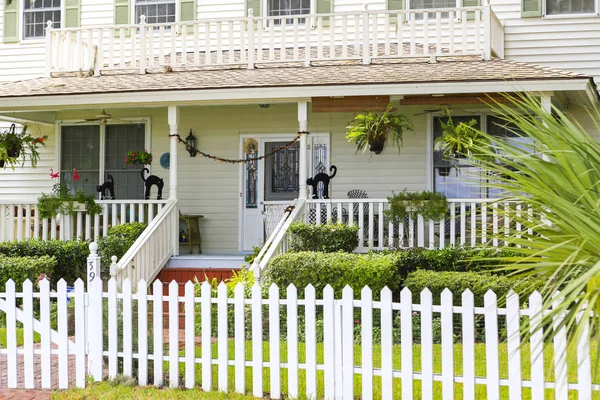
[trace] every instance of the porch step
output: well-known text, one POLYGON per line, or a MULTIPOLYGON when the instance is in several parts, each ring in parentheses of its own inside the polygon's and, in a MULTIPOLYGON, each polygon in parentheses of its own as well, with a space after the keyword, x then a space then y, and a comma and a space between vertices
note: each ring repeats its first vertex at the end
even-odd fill
POLYGON ((231 254, 227 255, 213 254, 199 254, 185 255, 185 254, 170 258, 165 267, 169 269, 173 268, 202 269, 240 269, 245 262, 244 259, 245 254, 231 254))

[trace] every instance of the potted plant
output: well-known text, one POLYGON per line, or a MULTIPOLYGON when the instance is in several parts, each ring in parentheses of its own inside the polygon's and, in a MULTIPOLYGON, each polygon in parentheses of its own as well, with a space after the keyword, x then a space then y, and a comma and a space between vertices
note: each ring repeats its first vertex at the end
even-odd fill
POLYGON ((38 210, 41 218, 50 218, 55 217, 60 214, 65 215, 70 215, 76 211, 84 209, 91 216, 101 213, 103 209, 96 202, 93 194, 87 194, 80 188, 73 192, 67 185, 58 183, 53 186, 52 192, 48 194, 44 193, 38 198, 38 210))
POLYGON ((474 118, 467 122, 460 122, 457 124, 453 121, 448 110, 446 110, 447 120, 440 120, 442 127, 442 136, 436 139, 435 144, 435 150, 443 152, 444 156, 451 159, 458 159, 469 158, 474 149, 478 146, 485 145, 492 145, 489 141, 478 129, 474 128, 478 121, 474 118))
POLYGON ((141 151, 128 152, 125 157, 125 161, 126 165, 136 164, 147 165, 151 165, 153 159, 152 154, 144 150, 141 151))
POLYGON ((12 124, 8 130, 0 134, 0 160, 14 168, 15 164, 20 163, 22 167, 27 159, 35 169, 40 158, 38 148, 46 146, 45 142, 48 136, 36 137, 30 135, 27 131, 27 125, 23 126, 21 133, 16 133, 16 125, 12 124))
POLYGON ((426 220, 431 220, 438 221, 445 217, 448 211, 449 207, 446 196, 440 193, 428 191, 414 192, 410 192, 405 188, 401 193, 392 193, 392 196, 387 198, 390 208, 384 211, 385 215, 392 221, 396 223, 403 223, 406 214, 415 219, 419 214, 426 220))
POLYGON ((386 141, 390 140, 393 146, 397 146, 399 153, 401 149, 404 130, 413 130, 412 124, 407 117, 393 111, 396 111, 389 105, 383 113, 373 112, 363 113, 357 114, 347 127, 346 138, 349 143, 355 143, 357 146, 357 151, 365 152, 367 148, 376 154, 380 154, 385 145, 386 141))

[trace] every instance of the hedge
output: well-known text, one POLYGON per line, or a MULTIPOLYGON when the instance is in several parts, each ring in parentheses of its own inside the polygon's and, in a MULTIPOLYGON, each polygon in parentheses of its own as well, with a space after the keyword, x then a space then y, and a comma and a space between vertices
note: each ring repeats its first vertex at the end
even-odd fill
POLYGON ((506 257, 513 254, 505 250, 489 249, 481 249, 454 247, 447 247, 442 249, 431 249, 417 248, 387 252, 397 255, 396 262, 398 273, 398 279, 404 281, 409 273, 413 272, 419 269, 423 269, 431 271, 444 271, 467 272, 488 271, 493 270, 494 265, 500 265, 500 257, 506 257))
POLYGON ((133 222, 114 226, 110 228, 105 236, 98 240, 98 254, 101 258, 101 263, 104 276, 109 277, 108 273, 111 263, 111 257, 116 255, 118 259, 122 258, 125 254, 147 227, 146 223, 133 222))
POLYGON ((21 291, 23 282, 28 279, 34 283, 41 273, 46 273, 51 277, 57 266, 57 260, 53 257, 48 256, 32 257, 11 257, 0 254, 0 291, 5 291, 6 287, 6 283, 10 278, 15 282, 17 291, 21 291))
POLYGON ((491 290, 497 295, 499 304, 502 304, 511 289, 518 293, 523 301, 534 291, 542 287, 544 283, 541 279, 525 279, 518 277, 512 277, 480 272, 463 272, 441 271, 418 270, 409 274, 404 282, 404 287, 408 288, 412 293, 414 303, 420 303, 420 294, 423 289, 427 288, 432 292, 434 304, 440 304, 440 295, 447 287, 453 294, 453 299, 454 305, 461 305, 461 294, 467 289, 471 290, 475 297, 475 305, 481 307, 484 305, 484 296, 487 291, 491 290))
POLYGON ((12 257, 29 257, 38 258, 44 256, 54 257, 56 263, 53 272, 50 276, 52 284, 56 284, 61 278, 66 280, 68 284, 72 284, 79 278, 86 280, 86 261, 89 254, 89 243, 82 241, 71 241, 65 242, 58 240, 48 240, 30 239, 17 242, 4 242, 0 243, 0 255, 4 255, 12 257))
POLYGON ((341 295, 342 289, 347 285, 351 286, 357 294, 366 284, 372 289, 374 297, 378 297, 380 290, 387 285, 393 291, 398 290, 400 282, 396 278, 396 256, 392 254, 379 254, 375 253, 365 254, 306 252, 280 254, 273 258, 264 273, 264 281, 267 286, 275 282, 284 294, 288 285, 293 284, 302 292, 309 283, 315 287, 318 296, 322 296, 322 291, 327 284, 331 285, 335 291, 336 295, 341 295))
POLYGON ((358 226, 351 226, 341 223, 330 223, 317 225, 307 224, 301 222, 297 222, 290 225, 289 229, 290 241, 290 250, 296 252, 306 251, 323 252, 335 252, 342 251, 350 253, 354 251, 358 245, 358 226))

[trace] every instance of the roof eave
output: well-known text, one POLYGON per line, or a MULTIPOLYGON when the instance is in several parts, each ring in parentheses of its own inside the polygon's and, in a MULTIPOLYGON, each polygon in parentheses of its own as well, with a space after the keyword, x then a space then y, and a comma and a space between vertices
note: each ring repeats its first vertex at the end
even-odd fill
POLYGON ((586 77, 569 77, 567 78, 555 78, 516 80, 497 80, 395 83, 340 85, 280 86, 213 89, 188 89, 118 92, 79 94, 61 94, 0 97, 0 112, 28 111, 33 110, 78 109, 99 106, 109 106, 113 108, 146 107, 153 107, 171 105, 199 105, 250 104, 268 101, 273 102, 289 102, 308 99, 312 97, 333 96, 387 95, 394 96, 436 94, 485 93, 526 92, 584 92, 593 104, 597 103, 599 99, 593 79, 586 77))

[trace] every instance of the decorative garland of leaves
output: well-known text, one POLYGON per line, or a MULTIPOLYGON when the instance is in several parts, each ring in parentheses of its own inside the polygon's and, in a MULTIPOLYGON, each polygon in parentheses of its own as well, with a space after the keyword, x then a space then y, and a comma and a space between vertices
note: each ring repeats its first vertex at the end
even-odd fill
POLYGON ((385 215, 391 220, 397 223, 403 223, 406 214, 415 219, 417 215, 421 215, 426 220, 433 220, 437 221, 446 216, 448 209, 448 204, 446 196, 440 193, 428 191, 416 192, 409 192, 405 189, 397 194, 393 192, 393 196, 387 198, 390 205, 390 209, 384 211, 385 215))
POLYGON ((298 141, 303 134, 309 135, 310 133, 306 131, 299 131, 297 135, 292 141, 281 147, 276 148, 276 149, 269 153, 261 156, 257 156, 252 158, 242 159, 229 159, 209 154, 197 149, 197 148, 190 146, 178 135, 175 135, 180 143, 184 144, 185 148, 188 152, 193 152, 202 156, 206 158, 224 163, 233 164, 240 164, 257 161, 271 157, 275 154, 292 146, 298 141))

